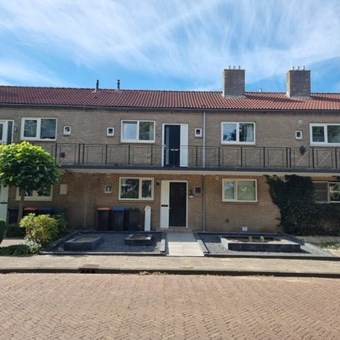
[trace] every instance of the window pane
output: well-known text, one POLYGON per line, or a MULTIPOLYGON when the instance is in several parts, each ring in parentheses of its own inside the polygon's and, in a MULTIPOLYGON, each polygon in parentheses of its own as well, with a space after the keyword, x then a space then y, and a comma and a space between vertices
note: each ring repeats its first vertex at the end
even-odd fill
POLYGON ((223 141, 227 141, 225 142, 232 141, 237 141, 236 133, 237 125, 238 124, 226 123, 224 124, 223 125, 223 141))
POLYGON ((140 122, 139 127, 139 140, 153 140, 154 138, 154 122, 140 122))
POLYGON ((5 125, 1 124, 0 125, 0 140, 4 139, 3 138, 3 126, 5 125))
POLYGON ((330 125, 327 127, 328 143, 340 143, 340 125, 330 125))
POLYGON ((152 181, 150 180, 142 180, 142 198, 152 198, 152 181))
POLYGON ((137 138, 137 122, 123 122, 123 140, 136 140, 137 138))
POLYGON ((237 196, 238 200, 253 201, 257 200, 256 199, 255 188, 255 181, 238 181, 237 192, 237 196))
POLYGON ((25 196, 28 197, 32 197, 33 195, 33 190, 26 190, 25 192, 25 196))
POLYGON ((34 191, 38 197, 43 197, 47 196, 47 197, 51 196, 51 187, 47 187, 49 188, 42 188, 42 189, 38 191, 34 191))
POLYGON ((41 127, 40 138, 43 139, 55 139, 56 135, 56 119, 42 119, 41 122, 41 127))
POLYGON ((37 120, 25 120, 24 123, 24 137, 32 138, 37 137, 37 120))
POLYGON ((235 182, 233 181, 228 181, 224 182, 224 199, 227 200, 234 200, 235 198, 235 182))
POLYGON ((10 144, 12 141, 13 127, 13 123, 12 121, 8 121, 8 125, 7 138, 7 144, 10 144))
POLYGON ((314 187, 314 193, 315 201, 318 202, 327 202, 328 200, 328 186, 326 182, 321 182, 319 183, 315 182, 313 183, 314 187))
POLYGON ((242 142, 254 142, 254 124, 250 123, 240 123, 239 126, 239 141, 242 142))
POLYGON ((121 185, 120 196, 121 198, 125 198, 138 199, 139 195, 139 179, 121 179, 121 185))
POLYGON ((335 202, 340 202, 340 183, 336 182, 332 182, 334 183, 329 183, 330 197, 330 201, 335 202))
POLYGON ((313 126, 312 129, 312 141, 315 142, 325 142, 324 127, 322 126, 313 126))

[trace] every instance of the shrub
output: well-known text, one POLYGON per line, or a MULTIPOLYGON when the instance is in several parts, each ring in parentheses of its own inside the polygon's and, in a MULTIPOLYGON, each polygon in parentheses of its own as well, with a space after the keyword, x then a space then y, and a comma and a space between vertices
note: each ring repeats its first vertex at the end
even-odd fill
POLYGON ((21 228, 19 225, 15 224, 11 224, 7 226, 6 235, 7 238, 21 238, 25 236, 25 229, 21 228))
POLYGON ((1 219, 0 222, 0 245, 5 235, 6 229, 6 223, 5 221, 1 219))
POLYGON ((60 238, 65 236, 71 232, 72 231, 67 225, 67 223, 65 219, 63 218, 59 218, 55 217, 58 223, 58 233, 57 237, 60 238))
POLYGON ((16 245, 13 245, 5 247, 1 247, 0 250, 0 256, 30 256, 39 252, 40 248, 39 246, 39 248, 36 246, 32 246, 28 244, 20 244, 16 245))
POLYGON ((40 215, 36 216, 33 214, 29 214, 22 219, 20 223, 20 227, 25 228, 26 232, 26 237, 28 240, 44 246, 53 241, 57 238, 58 234, 58 221, 54 218, 47 215, 40 215))

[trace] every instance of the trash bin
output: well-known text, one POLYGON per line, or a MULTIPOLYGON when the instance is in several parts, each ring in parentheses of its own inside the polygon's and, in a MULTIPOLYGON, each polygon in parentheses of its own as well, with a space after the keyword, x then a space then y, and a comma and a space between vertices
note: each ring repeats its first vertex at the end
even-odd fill
POLYGON ((8 208, 8 224, 16 224, 17 222, 18 217, 18 213, 19 209, 17 208, 8 208))
POLYGON ((104 231, 108 230, 109 226, 110 208, 106 207, 99 207, 101 208, 97 208, 97 229, 100 231, 104 231))
POLYGON ((50 207, 41 207, 43 208, 38 208, 36 213, 38 214, 36 215, 49 214, 47 215, 52 215, 54 212, 54 208, 50 207))
POLYGON ((35 207, 25 207, 23 210, 23 217, 26 216, 31 213, 36 214, 38 209, 35 207))
POLYGON ((54 208, 53 211, 54 209, 53 213, 53 217, 58 218, 56 219, 61 219, 66 220, 66 209, 62 208, 54 208))
POLYGON ((124 223, 125 207, 117 206, 112 208, 111 213, 110 229, 116 231, 123 231, 124 229, 124 223))
POLYGON ((125 230, 132 231, 138 231, 140 226, 140 211, 138 208, 132 207, 126 209, 125 222, 125 230))

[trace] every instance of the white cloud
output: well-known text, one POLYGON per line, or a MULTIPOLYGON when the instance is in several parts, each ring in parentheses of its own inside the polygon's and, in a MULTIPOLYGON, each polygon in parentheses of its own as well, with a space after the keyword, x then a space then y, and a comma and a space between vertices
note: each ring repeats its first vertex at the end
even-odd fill
MULTIPOLYGON (((84 66, 95 69, 103 63, 114 63, 133 70, 189 79, 198 83, 201 88, 203 83, 210 87, 220 87, 220 75, 223 68, 229 65, 240 65, 247 70, 247 81, 255 81, 277 74, 284 74, 290 66, 309 65, 323 60, 340 56, 340 44, 337 43, 340 30, 340 3, 336 0, 287 0, 283 1, 269 0, 170 0, 166 1, 152 0, 137 1, 91 0, 13 0, 0 2, 0 39, 11 37, 8 43, 15 49, 19 45, 52 58, 57 55, 59 59, 70 60, 80 67, 84 66)), ((28 71, 29 66, 26 62, 24 68, 28 74, 18 67, 16 76, 29 77, 29 72, 36 76, 36 69, 28 71)))

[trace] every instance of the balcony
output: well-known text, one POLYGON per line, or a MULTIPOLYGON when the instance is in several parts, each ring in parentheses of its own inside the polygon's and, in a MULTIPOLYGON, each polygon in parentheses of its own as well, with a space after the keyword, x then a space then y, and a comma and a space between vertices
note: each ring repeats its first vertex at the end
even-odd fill
POLYGON ((161 145, 106 144, 83 144, 61 143, 36 143, 52 154, 55 158, 57 163, 63 168, 132 169, 167 169, 171 168, 183 170, 213 171, 246 171, 311 172, 332 173, 340 170, 340 148, 324 147, 299 148, 281 147, 239 146, 211 146, 203 148, 202 146, 184 147, 177 149, 170 149, 161 145))

